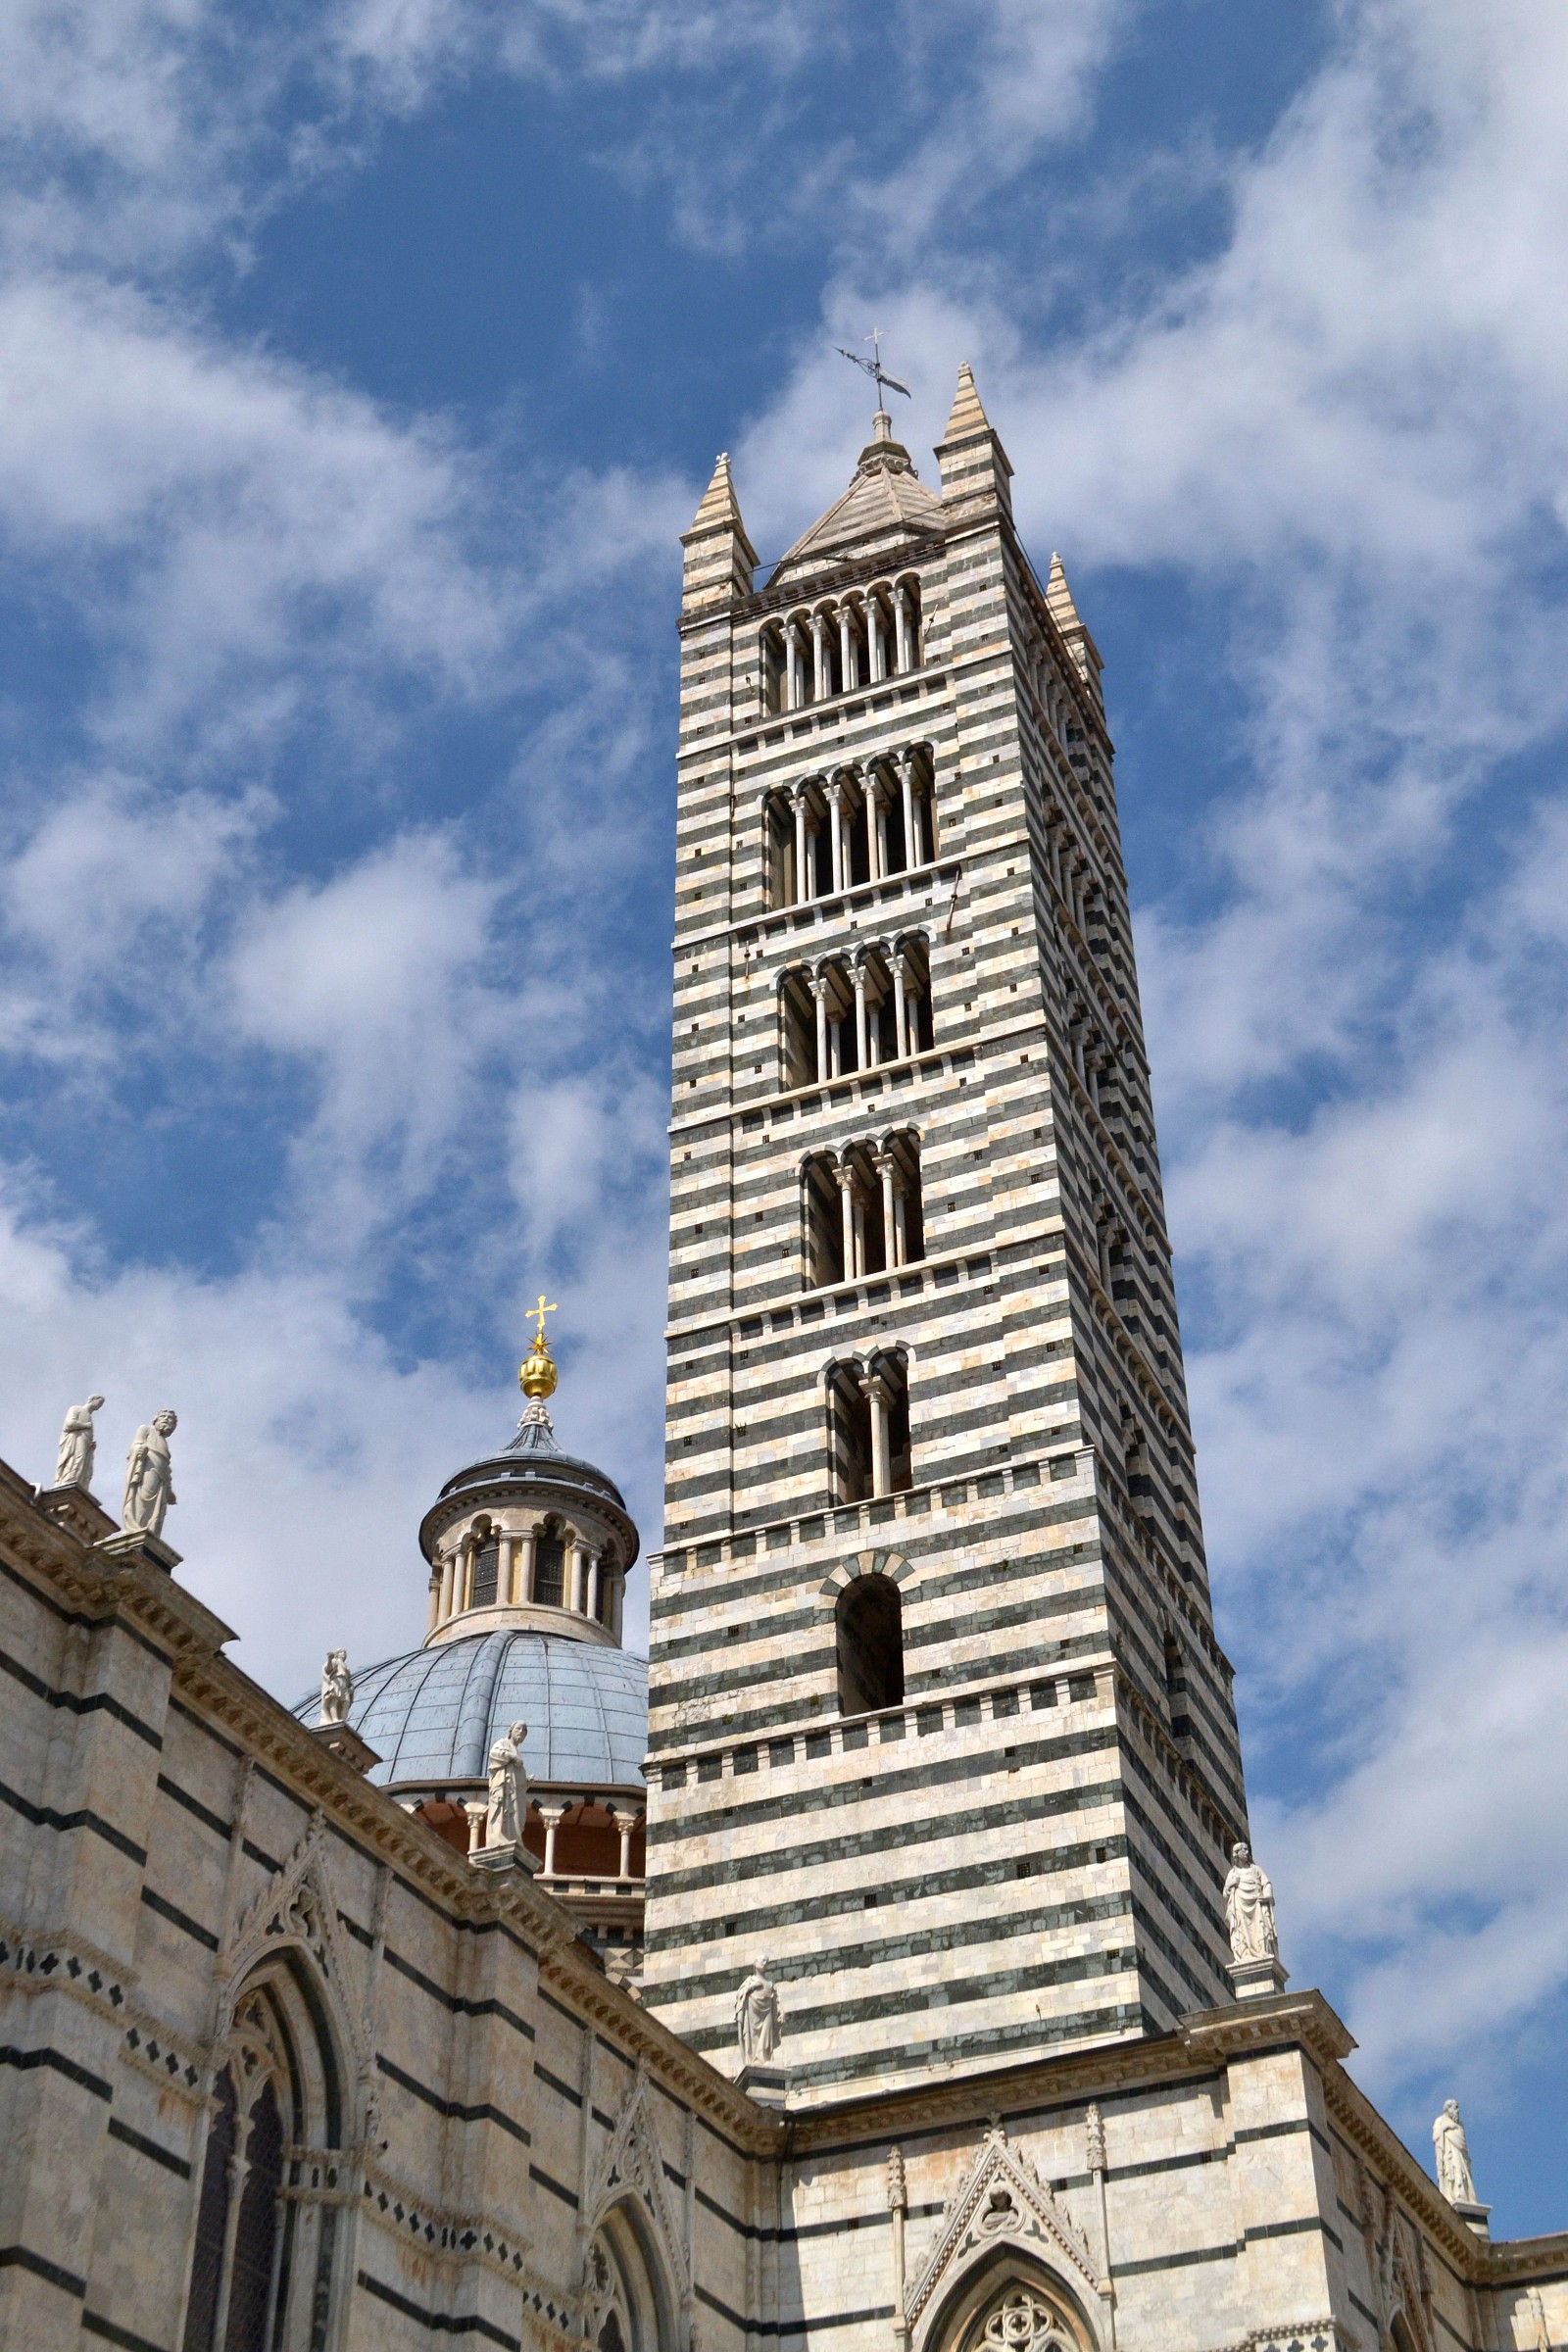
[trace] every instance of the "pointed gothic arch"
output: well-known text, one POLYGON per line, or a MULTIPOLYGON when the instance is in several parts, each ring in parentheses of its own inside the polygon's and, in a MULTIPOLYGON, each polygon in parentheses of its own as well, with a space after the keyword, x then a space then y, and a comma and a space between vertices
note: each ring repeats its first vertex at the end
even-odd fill
POLYGON ((592 2337, 602 2352, 692 2352, 692 2283, 682 2229, 670 2196, 653 2110, 653 2093, 644 2067, 639 2062, 614 2128, 590 2176, 582 2205, 583 2225, 589 2236, 584 2278, 592 2337))
POLYGON ((341 2300, 337 2173, 329 2155, 340 2143, 344 2107, 341 2060, 308 1960, 298 1947, 282 1940, 241 1983, 216 2049, 212 2097, 188 2264, 181 2352, 280 2352, 280 2348, 326 2343, 331 2316, 341 2300), (313 2152, 319 2197, 301 2193, 295 2153, 313 2152))

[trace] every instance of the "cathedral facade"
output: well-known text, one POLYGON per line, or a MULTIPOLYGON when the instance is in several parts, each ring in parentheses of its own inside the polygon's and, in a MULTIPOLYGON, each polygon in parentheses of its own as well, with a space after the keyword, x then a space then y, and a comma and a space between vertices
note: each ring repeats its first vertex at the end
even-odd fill
POLYGON ((1568 2235, 1494 2243, 1454 2117, 1440 2120, 1436 2183, 1354 2085, 1345 2026, 1281 1965, 1268 1882, 1251 1858, 1230 1673, 1210 1611, 1099 657, 1057 563, 1039 579, 1012 526, 1006 458, 965 368, 929 485, 880 411, 846 491, 762 582, 722 459, 685 542, 676 905, 666 1509, 646 1675, 619 1638, 640 1541, 612 1479, 558 1441, 542 1315, 517 1434, 449 1479, 411 1544, 410 1649, 380 1663, 334 1652, 319 1696, 290 1707, 247 1679, 163 1537, 173 1415, 142 1429, 120 1526, 91 1494, 93 1400, 73 1410, 52 1484, 0 1468, 0 2344, 43 2352, 92 2339, 135 2352, 409 2352, 446 2342, 574 2352, 1536 2352, 1568 2343, 1568 2235))

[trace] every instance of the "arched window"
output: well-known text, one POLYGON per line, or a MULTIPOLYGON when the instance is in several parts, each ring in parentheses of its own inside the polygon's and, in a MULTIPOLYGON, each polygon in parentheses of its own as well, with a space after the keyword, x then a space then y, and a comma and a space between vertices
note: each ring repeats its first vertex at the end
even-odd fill
POLYGON ((827 1379, 829 1498, 839 1503, 854 1504, 866 1498, 872 1494, 872 1441, 870 1407, 859 1365, 854 1363, 832 1367, 827 1379))
POLYGON ((1075 2323, 1065 2298, 1059 2299, 1042 2285, 1014 2280, 968 2328, 961 2352, 1084 2352, 1087 2331, 1075 2323))
POLYGON ((487 1521, 474 1530, 478 1539, 474 1558, 472 1588, 470 1605, 476 1608, 494 1605, 497 1599, 500 1556, 499 1539, 495 1530, 487 1521))
POLYGON ((805 1164, 805 1246, 804 1288, 817 1288, 897 1268, 924 1258, 918 1140, 907 1131, 891 1134, 876 1144, 853 1145, 840 1152, 815 1155, 805 1164))
MULTIPOLYGON (((228 2039, 228 2053, 215 2083, 216 2106, 209 2124, 182 2343, 183 2352, 270 2352, 283 2337, 284 2306, 310 2290, 291 2278, 289 2257, 298 2209, 283 2198, 285 2146, 306 2138, 301 2070, 292 2035, 273 1990, 264 1985, 240 2001, 228 2039)), ((316 2281, 323 2298, 330 2288, 331 2234, 320 2235, 316 2281)))
POLYGON ((898 1585, 886 1575, 869 1575, 855 1579, 838 1597, 835 1614, 840 1713, 846 1715, 869 1713, 903 1705, 905 1689, 901 1598, 898 1585))
POLYGON ((560 1528, 551 1522, 539 1531, 534 1544, 534 1601, 541 1605, 559 1607, 563 1605, 565 1550, 560 1528))
POLYGON ((826 1380, 828 1477, 831 1499, 847 1504, 906 1490, 913 1481, 906 1358, 901 1349, 875 1355, 867 1367, 854 1361, 830 1367, 826 1380))
POLYGON ((775 793, 768 796, 762 809, 763 835, 764 901, 769 907, 776 908, 795 904, 803 896, 796 870, 796 834, 792 803, 786 794, 775 793))

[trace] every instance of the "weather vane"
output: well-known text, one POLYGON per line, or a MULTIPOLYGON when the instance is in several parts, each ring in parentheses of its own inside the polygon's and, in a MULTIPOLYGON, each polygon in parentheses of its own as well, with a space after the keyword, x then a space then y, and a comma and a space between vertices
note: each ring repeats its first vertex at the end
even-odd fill
POLYGON ((537 1324, 535 1343, 536 1349, 540 1352, 548 1352, 545 1325, 545 1318, 548 1313, 559 1311, 558 1306, 555 1302, 547 1304, 545 1295, 540 1293, 535 1311, 537 1324))
POLYGON ((896 391, 912 399, 908 386, 885 372, 880 360, 880 338, 888 329, 877 327, 862 339, 873 344, 873 358, 869 360, 841 346, 837 348, 840 354, 873 378, 879 387, 896 391))

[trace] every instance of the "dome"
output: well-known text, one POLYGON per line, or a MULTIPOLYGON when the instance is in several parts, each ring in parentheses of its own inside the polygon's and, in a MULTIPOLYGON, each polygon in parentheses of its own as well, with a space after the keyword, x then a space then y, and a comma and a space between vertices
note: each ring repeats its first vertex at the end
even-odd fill
MULTIPOLYGON (((485 1781, 489 1746, 516 1719, 528 1725, 522 1755, 530 1781, 594 1788, 640 1788, 647 1741, 647 1662, 615 1647, 532 1630, 495 1630, 453 1639, 359 1671, 349 1722, 381 1758, 368 1777, 378 1785, 431 1785, 485 1781)), ((314 1721, 318 1702, 314 1693, 293 1710, 304 1721, 314 1721)))

